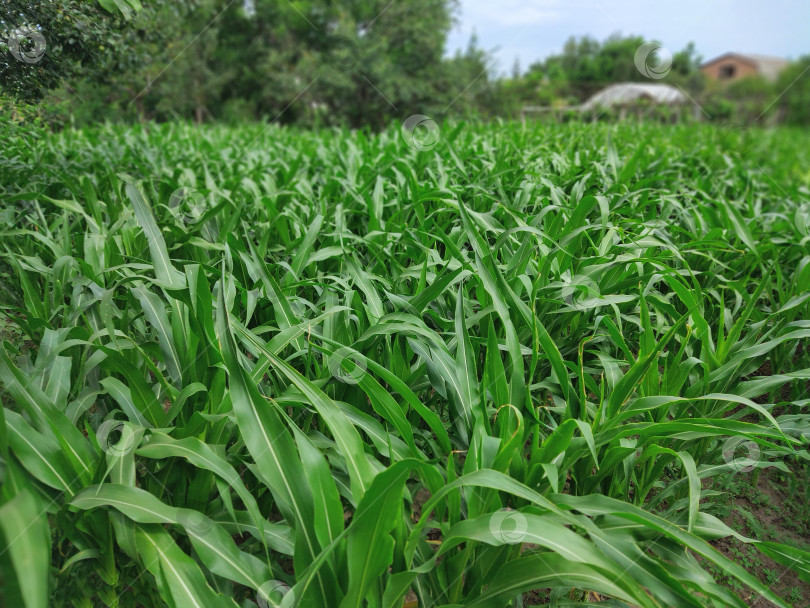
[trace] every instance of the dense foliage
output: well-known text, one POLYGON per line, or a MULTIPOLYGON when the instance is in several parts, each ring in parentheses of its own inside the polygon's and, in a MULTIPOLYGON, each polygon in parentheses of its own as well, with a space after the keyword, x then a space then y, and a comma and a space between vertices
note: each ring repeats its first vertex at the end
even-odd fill
MULTIPOLYGON (((455 0, 413 0, 404 4, 382 0, 345 3, 317 0, 299 2, 208 0, 151 0, 103 42, 92 36, 94 50, 103 44, 107 50, 96 71, 66 74, 65 86, 47 100, 46 109, 55 121, 70 114, 81 124, 104 117, 114 120, 189 118, 202 123, 216 118, 234 121, 264 117, 286 123, 366 125, 381 127, 407 107, 419 106, 435 113, 451 105, 463 112, 479 88, 489 80, 483 56, 478 51, 452 59, 444 59, 445 42, 456 7, 455 0), (463 101, 453 100, 477 76, 481 80, 463 101)), ((96 29, 64 26, 77 20, 41 14, 32 19, 51 45, 66 38, 84 43, 96 29)), ((48 66, 64 67, 59 48, 49 49, 36 67, 8 59, 15 73, 34 73, 48 66)), ((21 87, 2 87, 13 95, 21 87)), ((59 82, 52 79, 46 83, 51 89, 59 82)))
POLYGON ((659 82, 681 87, 703 108, 703 116, 718 122, 810 124, 806 77, 810 59, 798 60, 774 83, 750 77, 730 87, 706 81, 699 70, 700 57, 693 43, 673 53, 636 35, 614 34, 602 42, 588 36, 570 38, 558 53, 532 63, 524 74, 517 65, 508 78, 488 50, 480 48, 474 36, 463 53, 446 54, 446 39, 460 8, 456 0, 412 0, 406 3, 375 0, 346 3, 317 0, 278 2, 271 0, 151 0, 142 6, 139 0, 53 1, 40 3, 0 0, 0 112, 13 99, 15 106, 10 116, 16 119, 29 113, 18 104, 45 100, 36 114, 51 125, 94 124, 99 120, 126 121, 188 119, 199 123, 219 120, 234 123, 264 119, 310 126, 339 125, 380 129, 414 107, 437 119, 475 116, 516 118, 524 106, 574 106, 611 83, 631 81, 650 82, 649 74, 637 66, 637 51, 649 43, 656 47, 644 64, 665 63, 659 82))
POLYGON ((121 57, 130 51, 122 42, 122 19, 130 16, 141 7, 139 0, 100 0, 92 2, 73 0, 50 0, 46 2, 35 2, 27 0, 0 0, 0 91, 10 97, 27 102, 40 100, 45 92, 58 86, 65 78, 83 76, 98 76, 99 63, 104 63, 105 70, 112 70, 112 63, 121 64, 121 57), (114 52, 117 57, 114 62, 109 59, 114 52))
MULTIPOLYGON (((810 292, 808 135, 798 131, 735 133, 703 127, 448 124, 438 130, 387 130, 378 135, 338 130, 307 132, 272 125, 236 128, 149 124, 135 128, 102 128, 7 140, 0 168, 2 311, 0 442, 0 587, 8 606, 402 606, 403 597, 416 598, 419 606, 520 606, 522 593, 544 588, 548 603, 569 606, 612 598, 610 606, 746 606, 709 572, 733 578, 779 607, 789 604, 709 542, 734 533, 712 514, 716 495, 704 483, 716 475, 742 475, 808 456, 807 383, 810 292)), ((736 536, 808 580, 810 555, 795 547, 736 536)))
MULTIPOLYGON (((649 78, 638 69, 635 63, 637 50, 647 42, 643 37, 615 34, 601 42, 589 36, 569 37, 560 53, 549 56, 530 65, 525 75, 517 75, 508 85, 516 89, 527 103, 534 97, 536 106, 540 102, 549 104, 564 102, 574 104, 583 101, 608 85, 620 82, 649 82, 649 78)), ((684 86, 696 92, 703 86, 699 76, 700 59, 694 45, 690 43, 681 51, 673 53, 658 44, 647 60, 647 64, 667 66, 666 83, 684 86)))

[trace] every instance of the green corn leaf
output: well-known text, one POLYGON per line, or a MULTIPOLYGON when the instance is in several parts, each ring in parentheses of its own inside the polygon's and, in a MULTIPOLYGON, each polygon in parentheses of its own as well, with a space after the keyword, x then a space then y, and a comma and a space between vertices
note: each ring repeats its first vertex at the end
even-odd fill
MULTIPOLYGON (((0 546, 3 554, 7 554, 14 571, 7 570, 4 574, 6 584, 11 586, 10 578, 15 576, 24 608, 44 608, 49 606, 49 572, 51 545, 51 536, 46 507, 38 496, 30 490, 23 490, 10 500, 0 506, 0 531, 2 535, 0 546)), ((6 594, 0 591, 0 599, 6 594)))

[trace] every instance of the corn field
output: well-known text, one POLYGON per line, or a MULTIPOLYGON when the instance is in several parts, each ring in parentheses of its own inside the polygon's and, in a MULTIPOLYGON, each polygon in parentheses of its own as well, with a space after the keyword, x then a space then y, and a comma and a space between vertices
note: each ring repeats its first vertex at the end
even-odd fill
POLYGON ((810 553, 796 545, 743 537, 714 513, 713 477, 748 476, 808 459, 810 358, 805 348, 810 334, 810 136, 800 131, 744 131, 703 126, 446 124, 422 140, 407 131, 302 131, 270 125, 196 128, 177 123, 67 131, 38 138, 6 138, 0 166, 0 338, 0 477, 0 592, 7 606, 141 607, 502 607, 531 605, 530 591, 552 606, 745 607, 755 597, 785 608, 792 604, 712 544, 725 536, 747 544, 810 583, 810 553), (750 591, 744 598, 717 580, 717 571, 750 591))

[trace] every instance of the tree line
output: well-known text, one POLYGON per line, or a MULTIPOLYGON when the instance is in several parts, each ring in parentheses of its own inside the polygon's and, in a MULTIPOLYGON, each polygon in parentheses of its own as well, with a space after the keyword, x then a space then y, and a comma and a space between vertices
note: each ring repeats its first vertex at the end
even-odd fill
MULTIPOLYGON (((507 75, 499 74, 492 56, 473 39, 465 50, 448 56, 445 42, 458 14, 458 0, 356 0, 340 3, 329 0, 151 0, 142 4, 137 0, 55 0, 45 3, 28 0, 0 0, 0 112, 35 116, 51 124, 183 119, 197 122, 267 120, 311 126, 343 125, 376 128, 418 112, 438 119, 475 116, 515 118, 524 105, 575 105, 611 82, 648 81, 633 63, 636 50, 646 41, 641 37, 616 34, 601 42, 591 37, 571 37, 560 52, 507 75)), ((672 55, 670 72, 659 82, 676 84, 697 97, 711 115, 724 119, 753 120, 784 88, 788 88, 770 113, 785 122, 808 124, 808 77, 788 86, 810 62, 810 57, 791 66, 775 84, 752 79, 730 87, 714 87, 699 74, 700 57, 693 43, 672 55)))

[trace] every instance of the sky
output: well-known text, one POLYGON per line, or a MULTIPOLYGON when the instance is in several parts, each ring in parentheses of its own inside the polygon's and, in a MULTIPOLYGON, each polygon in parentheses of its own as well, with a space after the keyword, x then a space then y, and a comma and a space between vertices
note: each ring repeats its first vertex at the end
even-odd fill
POLYGON ((479 47, 494 52, 494 70, 501 73, 510 71, 517 57, 523 71, 533 62, 560 51, 567 37, 589 34, 601 41, 616 31, 626 35, 640 35, 649 40, 656 40, 672 53, 682 49, 690 40, 695 43, 699 53, 705 61, 730 51, 757 53, 795 59, 810 52, 810 0, 494 0, 460 0, 459 22, 449 36, 447 51, 451 55, 466 48, 472 34, 477 34, 479 47))

